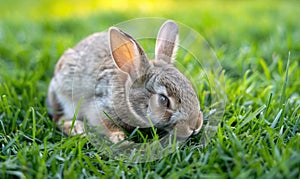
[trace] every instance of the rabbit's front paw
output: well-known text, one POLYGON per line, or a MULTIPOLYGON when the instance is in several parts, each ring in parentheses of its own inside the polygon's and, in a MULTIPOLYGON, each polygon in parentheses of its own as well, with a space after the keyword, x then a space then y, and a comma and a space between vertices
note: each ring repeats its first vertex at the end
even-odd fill
POLYGON ((72 127, 72 122, 73 121, 65 121, 63 125, 63 129, 64 133, 69 134, 71 129, 71 127, 72 129, 71 134, 73 136, 77 134, 81 134, 84 133, 84 123, 81 121, 75 121, 73 128, 72 127))
POLYGON ((125 133, 122 131, 115 131, 111 133, 109 139, 111 141, 115 144, 125 139, 125 133))

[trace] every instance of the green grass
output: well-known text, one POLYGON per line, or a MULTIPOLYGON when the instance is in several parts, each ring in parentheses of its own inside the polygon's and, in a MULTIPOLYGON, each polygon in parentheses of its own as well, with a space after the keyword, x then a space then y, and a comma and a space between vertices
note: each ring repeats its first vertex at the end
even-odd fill
MULTIPOLYGON (((161 4, 154 2, 149 10, 135 1, 125 9, 120 6, 106 5, 85 13, 76 13, 80 7, 60 6, 60 1, 37 1, 0 1, 0 147, 0 178, 62 178, 109 177, 155 178, 159 177, 176 178, 296 178, 300 177, 300 69, 300 45, 299 2, 295 1, 284 2, 276 1, 259 3, 229 1, 200 2, 192 1, 188 3, 167 1, 161 4), (179 21, 195 29, 205 37, 215 51, 225 71, 226 94, 228 99, 224 116, 215 135, 204 149, 200 147, 199 136, 195 136, 173 153, 157 161, 135 164, 113 160, 99 154, 96 148, 87 139, 79 136, 67 137, 62 134, 48 117, 45 102, 49 81, 53 75, 54 65, 64 50, 75 45, 79 40, 94 32, 103 30, 114 24, 130 19, 145 16, 161 16, 179 21), (67 7, 67 12, 61 11, 67 7)), ((93 1, 86 1, 87 6, 79 5, 84 9, 92 9, 93 1)))

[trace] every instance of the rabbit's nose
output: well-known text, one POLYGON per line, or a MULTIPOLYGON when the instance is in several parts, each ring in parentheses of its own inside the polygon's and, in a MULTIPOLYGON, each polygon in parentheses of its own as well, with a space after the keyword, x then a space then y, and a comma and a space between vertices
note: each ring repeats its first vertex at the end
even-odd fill
POLYGON ((195 120, 197 120, 195 126, 193 128, 193 133, 191 134, 195 135, 198 134, 201 128, 202 128, 203 120, 203 115, 201 111, 200 112, 198 118, 195 120))

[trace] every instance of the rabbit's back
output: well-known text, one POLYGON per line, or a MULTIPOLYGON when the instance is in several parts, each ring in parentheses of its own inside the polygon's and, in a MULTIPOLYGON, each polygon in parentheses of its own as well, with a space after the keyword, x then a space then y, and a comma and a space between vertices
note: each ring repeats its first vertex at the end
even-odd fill
MULTIPOLYGON (((109 50, 107 31, 93 34, 84 39, 73 48, 66 51, 60 59, 55 68, 55 76, 52 82, 57 84, 52 86, 56 87, 55 91, 60 91, 57 94, 61 104, 63 105, 66 113, 73 114, 76 107, 80 102, 80 107, 79 116, 86 116, 97 113, 95 110, 99 110, 101 111, 110 107, 112 92, 111 87, 113 82, 112 77, 118 72, 111 58, 109 50)), ((90 116, 90 118, 95 119, 95 116, 90 116)))

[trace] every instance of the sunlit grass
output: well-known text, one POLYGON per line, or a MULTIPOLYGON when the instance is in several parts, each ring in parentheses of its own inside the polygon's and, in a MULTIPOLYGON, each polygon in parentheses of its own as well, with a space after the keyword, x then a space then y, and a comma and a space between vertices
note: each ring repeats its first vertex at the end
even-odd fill
MULTIPOLYGON (((41 1, 29 0, 25 1, 17 0, 8 1, 2 0, 0 2, 0 13, 1 17, 9 18, 11 17, 16 18, 39 19, 37 20, 49 19, 74 18, 84 17, 99 13, 108 12, 121 12, 126 13, 129 15, 139 13, 155 16, 160 14, 181 13, 185 11, 186 14, 195 14, 193 20, 199 20, 199 14, 203 14, 208 18, 200 20, 204 21, 214 23, 215 18, 216 19, 220 17, 216 16, 222 14, 226 16, 238 16, 244 13, 261 12, 259 13, 253 13, 252 16, 244 16, 244 23, 255 24, 258 20, 262 22, 267 26, 272 24, 268 18, 268 14, 271 13, 281 14, 288 14, 297 9, 297 6, 290 6, 289 3, 284 2, 270 3, 273 1, 264 1, 259 3, 259 5, 250 1, 243 1, 238 3, 237 6, 235 2, 229 1, 199 1, 195 0, 187 1, 176 1, 170 0, 162 1, 144 0, 146 1, 130 0, 116 0, 110 1, 100 0, 96 1, 92 0, 66 0, 62 1, 58 0, 45 0, 41 1)), ((183 18, 187 15, 181 14, 183 18)), ((236 18, 232 18, 234 21, 236 18)))
POLYGON ((126 12, 126 11, 130 14, 132 10, 139 11, 143 13, 147 13, 156 11, 157 9, 162 10, 167 10, 167 11, 171 8, 174 1, 167 0, 161 2, 149 0, 144 1, 130 0, 115 0, 111 1, 99 0, 100 1, 88 0, 84 1, 80 0, 67 0, 63 1, 57 0, 52 1, 48 0, 40 1, 29 0, 27 1, 20 1, 2 2, 2 7, 0 8, 2 16, 6 17, 13 16, 20 16, 25 15, 22 13, 26 13, 26 18, 34 19, 53 18, 55 19, 60 18, 80 17, 84 16, 88 16, 96 13, 103 12, 115 11, 122 12, 126 12))

